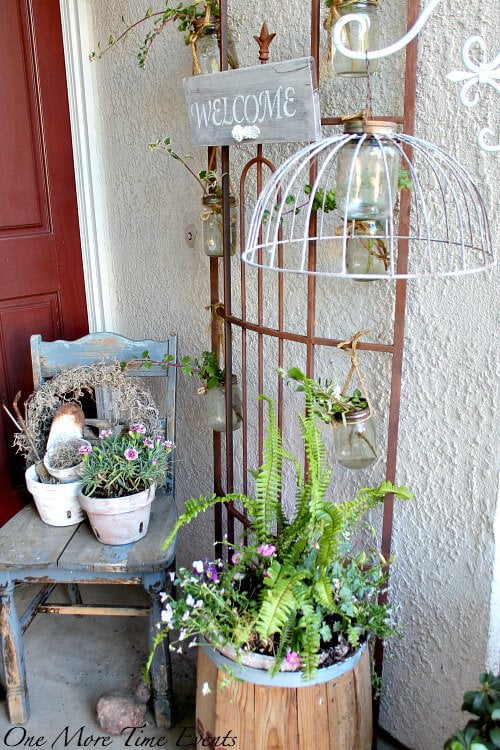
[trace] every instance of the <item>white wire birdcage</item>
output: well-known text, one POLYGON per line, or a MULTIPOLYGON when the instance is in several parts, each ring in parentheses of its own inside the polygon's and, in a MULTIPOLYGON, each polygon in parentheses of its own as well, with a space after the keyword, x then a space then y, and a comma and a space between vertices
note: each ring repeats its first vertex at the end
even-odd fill
POLYGON ((304 147, 278 167, 262 190, 255 206, 242 259, 251 266, 279 271, 364 280, 440 277, 475 273, 494 266, 495 256, 486 209, 478 190, 463 167, 442 148, 415 137, 396 133, 396 126, 391 123, 359 119, 347 121, 344 134, 328 137, 304 147), (399 207, 402 189, 410 191, 410 221, 402 222, 399 207), (397 262, 402 240, 404 244, 406 262, 397 262), (314 264, 310 262, 311 240, 316 242, 314 264))

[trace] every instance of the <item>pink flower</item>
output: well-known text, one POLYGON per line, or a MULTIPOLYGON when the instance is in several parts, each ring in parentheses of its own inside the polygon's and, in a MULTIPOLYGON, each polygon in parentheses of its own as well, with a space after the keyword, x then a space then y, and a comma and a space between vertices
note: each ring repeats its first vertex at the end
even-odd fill
POLYGON ((154 447, 154 443, 152 439, 150 438, 144 438, 143 443, 147 448, 151 448, 154 447))
POLYGON ((167 449, 172 449, 176 446, 175 445, 171 440, 165 440, 164 442, 163 440, 162 446, 167 449))
POLYGON ((101 429, 99 433, 99 439, 101 439, 101 440, 111 436, 113 434, 113 430, 111 429, 101 429))
POLYGON ((164 436, 160 434, 161 435, 158 435, 154 436, 154 440, 158 442, 163 442, 164 438, 164 436))
POLYGON ((234 553, 231 558, 231 562, 236 565, 237 564, 241 561, 241 557, 242 557, 240 553, 234 553))
POLYGON ((262 544, 257 548, 257 552, 263 556, 264 557, 269 557, 273 556, 276 551, 276 547, 274 545, 270 544, 262 544))
POLYGON ((130 447, 125 450, 123 455, 127 460, 132 461, 136 460, 138 457, 138 451, 135 449, 130 447))
POLYGON ((133 435, 135 433, 141 434, 145 434, 147 430, 146 429, 144 425, 137 423, 130 426, 129 431, 129 435, 133 435))
POLYGON ((157 461, 156 459, 152 459, 151 462, 152 465, 157 465, 157 461))
POLYGON ((287 665, 291 667, 296 669, 300 668, 302 663, 300 657, 297 652, 289 651, 286 655, 285 660, 287 665))
POLYGON ((80 455, 84 455, 89 454, 92 452, 92 446, 90 445, 85 444, 80 446, 79 451, 78 451, 80 455))

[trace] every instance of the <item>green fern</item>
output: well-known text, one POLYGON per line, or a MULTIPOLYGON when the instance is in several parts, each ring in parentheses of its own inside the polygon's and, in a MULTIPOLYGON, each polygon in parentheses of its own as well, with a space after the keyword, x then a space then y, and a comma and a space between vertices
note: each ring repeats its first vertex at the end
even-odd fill
POLYGON ((256 477, 256 494, 252 507, 253 513, 252 528, 259 543, 267 543, 276 535, 282 483, 282 474, 283 454, 281 434, 278 428, 272 401, 264 396, 259 396, 259 400, 264 400, 268 405, 268 426, 263 451, 263 460, 256 477))

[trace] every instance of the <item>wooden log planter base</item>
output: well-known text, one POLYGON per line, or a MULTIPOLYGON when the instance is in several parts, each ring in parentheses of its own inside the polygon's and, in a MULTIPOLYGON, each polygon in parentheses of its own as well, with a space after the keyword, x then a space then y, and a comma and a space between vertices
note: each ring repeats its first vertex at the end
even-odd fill
POLYGON ((372 715, 370 661, 368 648, 364 646, 353 656, 341 663, 318 671, 315 681, 304 682, 299 673, 280 673, 272 679, 264 670, 240 667, 209 647, 201 646, 198 653, 198 670, 196 704, 197 735, 216 750, 231 746, 239 750, 361 750, 370 750, 372 742, 372 715), (218 690, 219 681, 228 679, 223 664, 230 667, 235 675, 245 681, 234 681, 227 687, 218 690), (205 682, 212 692, 203 694, 205 682))

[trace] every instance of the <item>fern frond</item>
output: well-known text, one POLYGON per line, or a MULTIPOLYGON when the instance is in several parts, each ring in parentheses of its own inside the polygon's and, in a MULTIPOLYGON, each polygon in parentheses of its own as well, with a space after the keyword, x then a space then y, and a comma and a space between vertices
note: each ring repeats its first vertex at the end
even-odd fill
POLYGON ((322 567, 330 564, 337 549, 340 542, 340 534, 343 528, 343 519, 339 506, 326 500, 323 504, 319 517, 323 524, 323 530, 318 540, 319 547, 317 557, 317 564, 322 567))
POLYGON ((263 452, 263 460, 256 477, 256 495, 253 504, 253 516, 252 527, 259 543, 268 543, 275 535, 282 484, 282 473, 283 453, 281 436, 277 423, 272 401, 264 396, 257 397, 267 402, 268 406, 268 425, 263 452))
POLYGON ((300 646, 299 653, 302 663, 302 667, 305 679, 310 679, 314 674, 317 668, 320 645, 320 638, 321 616, 310 603, 301 603, 302 615, 298 622, 300 646))
POLYGON ((249 507, 251 503, 251 499, 244 494, 235 494, 222 497, 213 494, 208 497, 201 496, 198 498, 192 498, 186 501, 185 506, 185 512, 179 516, 172 530, 162 545, 162 549, 167 549, 173 542, 180 528, 188 524, 200 514, 218 503, 226 502, 229 500, 238 500, 242 502, 245 507, 249 507))
POLYGON ((297 611, 299 605, 294 593, 294 587, 305 575, 304 571, 296 571, 292 566, 281 566, 275 559, 268 570, 268 575, 265 581, 266 589, 263 594, 262 601, 257 616, 256 631, 263 640, 277 632, 282 633, 290 616, 297 611))
POLYGON ((331 612, 334 610, 335 606, 332 589, 332 585, 324 571, 314 584, 314 594, 317 601, 327 612, 331 612))

